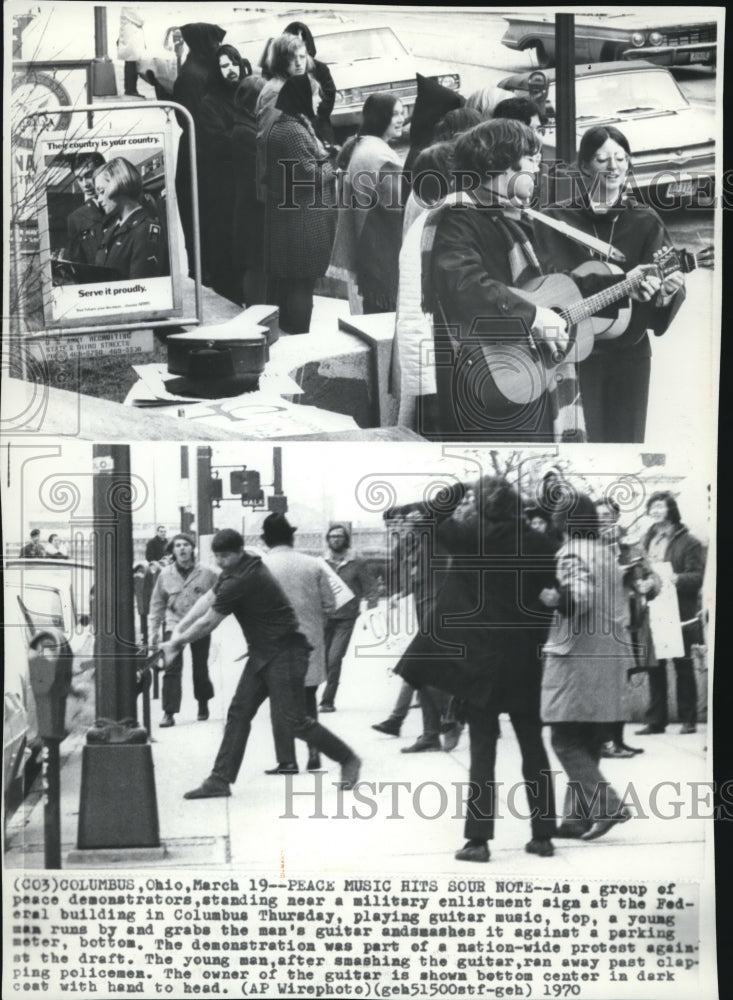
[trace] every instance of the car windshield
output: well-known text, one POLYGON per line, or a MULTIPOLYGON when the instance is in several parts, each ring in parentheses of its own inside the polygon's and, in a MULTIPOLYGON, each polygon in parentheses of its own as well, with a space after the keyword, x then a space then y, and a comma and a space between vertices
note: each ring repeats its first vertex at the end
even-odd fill
MULTIPOLYGON (((613 118, 617 116, 648 112, 672 112, 689 107, 688 103, 672 76, 665 69, 658 72, 653 71, 618 73, 576 78, 576 121, 613 118)), ((556 107, 555 95, 551 89, 550 102, 556 107)))
POLYGON ((401 58, 410 55, 389 27, 380 27, 346 31, 316 37, 317 59, 330 64, 340 64, 382 58, 401 58))

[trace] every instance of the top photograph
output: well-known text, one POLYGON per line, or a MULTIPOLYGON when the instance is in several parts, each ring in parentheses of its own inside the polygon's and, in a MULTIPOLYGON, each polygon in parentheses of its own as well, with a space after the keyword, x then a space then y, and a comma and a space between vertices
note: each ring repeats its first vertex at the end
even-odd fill
POLYGON ((5 438, 104 441, 318 440, 566 444, 636 444, 695 449, 716 436, 722 284, 719 248, 722 214, 730 194, 722 169, 722 71, 724 8, 599 8, 571 11, 271 3, 252 8, 213 3, 76 4, 9 2, 4 5, 10 168, 6 173, 2 429, 5 438))

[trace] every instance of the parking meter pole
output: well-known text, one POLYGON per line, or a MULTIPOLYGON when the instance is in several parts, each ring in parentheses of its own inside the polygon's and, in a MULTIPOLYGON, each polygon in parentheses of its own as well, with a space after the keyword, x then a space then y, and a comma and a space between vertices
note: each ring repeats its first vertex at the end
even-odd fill
POLYGON ((150 697, 151 678, 148 672, 143 678, 142 698, 143 704, 143 725, 149 734, 151 733, 151 720, 150 697))
POLYGON ((45 793, 44 808, 44 864, 46 869, 61 869, 61 833, 60 810, 60 765, 59 740, 46 738, 44 744, 43 780, 45 793))
POLYGON ((60 782, 59 744, 66 734, 65 722, 66 700, 70 689, 73 669, 73 655, 63 634, 49 627, 31 641, 29 663, 29 677, 36 707, 38 732, 43 741, 44 827, 44 844, 45 866, 50 869, 61 869, 60 782))

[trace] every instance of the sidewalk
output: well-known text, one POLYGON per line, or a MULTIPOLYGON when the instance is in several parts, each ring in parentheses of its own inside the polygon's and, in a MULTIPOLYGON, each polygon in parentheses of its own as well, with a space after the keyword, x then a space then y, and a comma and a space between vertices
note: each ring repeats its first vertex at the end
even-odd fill
MULTIPOLYGON (((463 792, 455 784, 468 781, 469 756, 467 731, 453 753, 400 754, 422 730, 420 710, 410 710, 399 739, 377 734, 370 726, 388 716, 401 682, 389 673, 391 659, 348 656, 334 714, 323 716, 321 721, 351 744, 363 760, 361 791, 342 793, 331 783, 339 779, 338 766, 324 758, 324 775, 266 776, 263 770, 275 764, 268 705, 263 705, 253 725, 245 759, 231 798, 188 801, 182 797, 208 774, 219 743, 228 704, 243 664, 232 662, 240 647, 223 633, 215 644, 228 655, 213 657, 212 677, 216 691, 209 722, 197 722, 188 663, 184 671, 184 703, 174 728, 159 730, 160 702, 152 702, 152 745, 161 839, 166 856, 132 861, 122 850, 114 860, 93 858, 74 867, 117 869, 198 869, 290 875, 331 872, 438 873, 474 874, 482 867, 454 861, 454 851, 463 844, 463 792)), ((547 871, 552 877, 633 878, 668 878, 671 855, 675 870, 690 880, 701 878, 705 859, 705 836, 712 824, 695 816, 694 795, 688 783, 708 780, 707 730, 683 737, 675 724, 663 736, 637 737, 633 722, 626 727, 626 741, 646 751, 632 759, 603 761, 604 775, 622 796, 629 785, 649 818, 636 818, 591 844, 557 839, 554 859, 538 859, 523 852, 530 835, 528 822, 520 817, 527 809, 517 744, 509 719, 503 719, 497 764, 501 810, 492 847, 491 870, 502 874, 547 871), (662 819, 675 814, 674 801, 682 802, 680 819, 662 819)), ((43 801, 36 789, 6 826, 6 868, 43 869, 43 801)), ((76 847, 81 775, 81 754, 86 732, 75 732, 62 743, 61 801, 62 867, 70 868, 68 853, 76 847)), ((550 752, 559 803, 564 790, 561 766, 550 752)), ((698 790, 698 816, 710 813, 705 788, 698 790)), ((301 769, 305 766, 306 747, 297 746, 301 769)))

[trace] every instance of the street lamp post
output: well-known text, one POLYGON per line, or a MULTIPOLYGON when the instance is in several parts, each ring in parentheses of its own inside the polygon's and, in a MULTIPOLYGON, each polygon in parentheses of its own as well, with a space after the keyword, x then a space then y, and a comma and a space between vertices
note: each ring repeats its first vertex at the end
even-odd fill
MULTIPOLYGON (((575 159, 576 149, 575 54, 574 15, 557 13, 555 17, 556 59, 556 155, 562 169, 566 170, 575 159)), ((557 190, 551 194, 554 201, 557 197, 557 190)))
POLYGON ((108 57, 107 24, 107 9, 103 6, 94 6, 95 58, 92 67, 92 89, 94 97, 109 96, 117 96, 117 88, 113 63, 108 57))
POLYGON ((97 721, 87 733, 87 742, 83 749, 77 846, 80 857, 92 850, 156 849, 156 856, 161 852, 151 747, 148 732, 137 725, 137 672, 134 603, 132 517, 137 493, 131 479, 129 446, 118 445, 94 445, 93 454, 95 687, 97 721))

